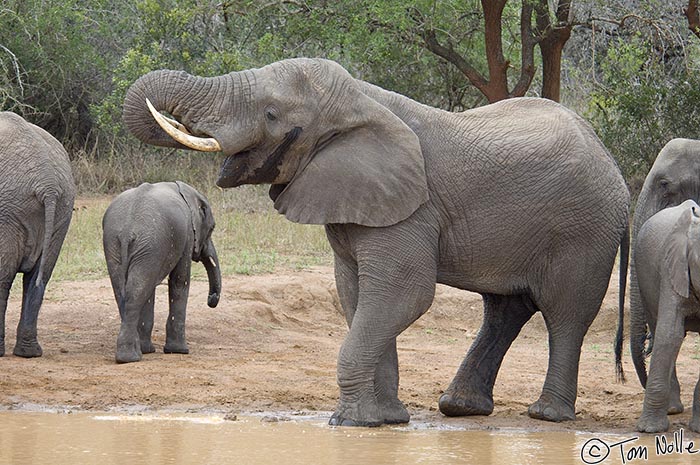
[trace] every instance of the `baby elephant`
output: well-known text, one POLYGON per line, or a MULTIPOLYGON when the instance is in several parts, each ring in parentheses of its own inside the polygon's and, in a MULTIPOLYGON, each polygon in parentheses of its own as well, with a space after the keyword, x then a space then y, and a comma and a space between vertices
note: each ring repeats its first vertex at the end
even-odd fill
POLYGON ((206 269, 209 282, 208 306, 217 306, 221 289, 221 277, 217 254, 211 236, 215 223, 211 209, 206 198, 190 186, 182 182, 164 182, 153 184, 145 183, 136 188, 130 189, 117 196, 106 211, 103 220, 103 243, 108 270, 121 318, 121 326, 117 340, 116 361, 120 363, 139 361, 144 353, 155 352, 151 337, 154 320, 155 287, 168 275, 169 313, 166 328, 165 353, 189 353, 185 335, 186 306, 188 297, 191 261, 201 261, 206 269))
MULTIPOLYGON (((675 370, 675 363, 686 331, 700 331, 700 226, 700 208, 693 200, 687 200, 680 205, 662 210, 646 221, 638 233, 635 253, 637 276, 644 315, 632 315, 632 340, 639 339, 638 349, 643 351, 643 337, 635 326, 641 326, 645 320, 653 336, 653 349, 646 387, 643 411, 637 425, 638 431, 651 433, 665 431, 670 427, 667 413, 678 413, 684 410, 680 400, 680 389, 675 370)), ((700 382, 695 387, 692 417, 689 428, 700 433, 700 382)), ((644 366, 640 371, 644 375, 644 366)))

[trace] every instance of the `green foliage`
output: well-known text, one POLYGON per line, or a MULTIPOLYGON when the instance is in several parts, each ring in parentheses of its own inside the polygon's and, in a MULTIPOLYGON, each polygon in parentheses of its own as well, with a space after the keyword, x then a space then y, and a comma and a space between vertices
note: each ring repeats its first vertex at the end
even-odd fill
POLYGON ((618 160, 625 175, 635 187, 643 180, 661 148, 671 139, 677 137, 700 138, 700 77, 695 69, 685 66, 678 70, 669 70, 666 63, 657 56, 649 52, 652 45, 639 35, 626 41, 618 40, 611 45, 601 66, 603 82, 590 96, 588 115, 601 138, 618 160))
MULTIPOLYGON (((185 176, 184 163, 162 163, 163 149, 142 148, 121 126, 121 109, 125 91, 140 75, 159 68, 182 69, 196 75, 211 76, 264 65, 280 59, 301 56, 318 56, 336 60, 356 76, 433 106, 460 111, 486 102, 456 67, 428 52, 420 33, 428 28, 435 30, 440 43, 449 43, 483 75, 488 75, 484 35, 484 19, 480 0, 333 0, 278 1, 240 0, 5 0, 0 8, 0 109, 15 111, 48 130, 66 145, 80 175, 81 191, 115 192, 140 180, 185 176)), ((644 2, 581 0, 575 13, 579 24, 565 50, 563 101, 587 116, 630 178, 643 176, 660 147, 672 136, 697 137, 700 41, 689 34, 681 12, 682 0, 644 2), (597 20, 594 31, 585 23, 594 16, 612 21, 597 20), (623 27, 614 22, 631 13, 623 27)), ((503 51, 511 82, 520 75, 520 1, 507 1, 502 20, 503 51)), ((214 168, 203 162, 208 180, 214 168)), ((539 72, 532 87, 538 88, 539 72)))
POLYGON ((43 127, 70 146, 81 147, 89 140, 92 126, 88 108, 92 102, 104 96, 111 69, 110 61, 118 54, 113 39, 116 29, 112 29, 111 16, 108 7, 120 5, 106 0, 89 1, 71 0, 18 0, 4 2, 0 12, 0 43, 2 47, 0 55, 2 109, 15 111, 43 127))

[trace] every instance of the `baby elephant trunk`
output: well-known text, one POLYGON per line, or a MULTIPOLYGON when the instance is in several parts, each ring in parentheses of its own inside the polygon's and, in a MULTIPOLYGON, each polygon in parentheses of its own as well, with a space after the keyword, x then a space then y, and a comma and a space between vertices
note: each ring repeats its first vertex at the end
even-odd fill
POLYGON ((209 284, 208 306, 212 308, 216 307, 219 301, 221 290, 221 274, 217 252, 210 237, 207 243, 206 249, 201 258, 201 260, 207 272, 209 284))

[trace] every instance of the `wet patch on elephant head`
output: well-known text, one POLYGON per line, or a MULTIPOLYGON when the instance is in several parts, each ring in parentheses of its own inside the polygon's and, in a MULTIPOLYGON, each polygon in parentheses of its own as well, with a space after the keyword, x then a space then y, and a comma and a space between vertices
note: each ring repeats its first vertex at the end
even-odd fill
POLYGON ((302 127, 295 127, 287 133, 283 140, 275 149, 272 154, 265 156, 264 161, 260 166, 255 167, 254 163, 260 156, 259 152, 251 150, 228 156, 224 161, 220 169, 219 176, 216 184, 220 187, 235 187, 245 184, 260 184, 273 183, 278 177, 280 173, 280 167, 284 161, 285 156, 293 144, 298 139, 302 132, 302 127))

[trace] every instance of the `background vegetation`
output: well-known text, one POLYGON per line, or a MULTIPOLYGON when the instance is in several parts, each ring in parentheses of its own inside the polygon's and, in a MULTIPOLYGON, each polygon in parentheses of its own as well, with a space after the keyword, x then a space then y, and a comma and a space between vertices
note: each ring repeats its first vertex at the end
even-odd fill
MULTIPOLYGON (((259 66, 287 57, 318 56, 334 59, 361 78, 434 106, 459 111, 515 95, 543 96, 557 99, 589 120, 619 163, 634 192, 638 188, 660 148, 672 137, 700 138, 700 41, 695 0, 413 0, 32 0, 3 0, 0 4, 0 110, 13 111, 48 130, 67 147, 81 196, 110 195, 145 181, 184 179, 209 196, 217 214, 219 244, 228 272, 256 272, 270 270, 276 265, 297 266, 331 261, 321 228, 293 226, 274 214, 262 188, 221 191, 214 188, 219 157, 143 146, 124 131, 120 116, 124 92, 135 79, 152 69, 171 68, 208 76, 259 66), (229 244, 232 235, 241 241, 229 244), (560 57, 553 48, 562 47, 560 57)), ((56 273, 62 276, 103 275, 99 221, 109 199, 102 197, 77 209, 65 249, 86 259, 62 260, 56 273)))

